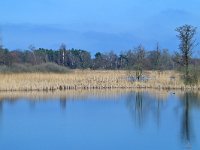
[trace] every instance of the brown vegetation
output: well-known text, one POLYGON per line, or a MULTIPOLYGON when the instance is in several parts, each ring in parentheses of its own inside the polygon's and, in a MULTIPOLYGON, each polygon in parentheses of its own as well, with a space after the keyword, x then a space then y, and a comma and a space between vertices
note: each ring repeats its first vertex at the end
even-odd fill
POLYGON ((102 71, 80 70, 76 70, 65 74, 45 73, 32 73, 4 74, 0 74, 0 91, 36 91, 34 90, 43 91, 66 90, 74 89, 78 90, 79 89, 106 89, 125 88, 123 89, 132 88, 142 88, 165 89, 199 89, 200 87, 199 85, 195 86, 185 86, 183 82, 180 78, 180 74, 174 71, 165 71, 161 72, 157 71, 143 71, 143 75, 149 79, 146 81, 132 81, 128 80, 128 77, 136 76, 134 71, 102 71))

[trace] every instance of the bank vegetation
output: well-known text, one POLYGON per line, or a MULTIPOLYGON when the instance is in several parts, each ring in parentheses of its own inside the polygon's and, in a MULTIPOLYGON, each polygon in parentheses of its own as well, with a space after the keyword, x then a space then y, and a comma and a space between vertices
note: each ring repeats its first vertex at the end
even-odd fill
POLYGON ((139 80, 135 79, 136 71, 114 71, 96 70, 98 71, 90 70, 74 70, 67 73, 16 73, 18 74, 8 73, 0 74, 0 91, 54 91, 58 90, 87 89, 117 89, 140 88, 163 89, 200 89, 200 84, 190 85, 185 85, 183 81, 179 72, 173 71, 143 71, 143 77, 139 80))

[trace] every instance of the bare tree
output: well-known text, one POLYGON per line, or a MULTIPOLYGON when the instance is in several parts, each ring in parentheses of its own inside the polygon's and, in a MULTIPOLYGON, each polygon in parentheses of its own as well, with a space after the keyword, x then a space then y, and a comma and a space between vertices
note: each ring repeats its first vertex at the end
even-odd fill
POLYGON ((156 45, 156 46, 155 50, 149 51, 148 54, 147 59, 148 57, 149 63, 147 65, 150 69, 159 70, 161 70, 161 55, 162 57, 160 47, 158 42, 156 45))
POLYGON ((136 61, 135 65, 136 73, 136 77, 139 81, 142 76, 143 71, 145 64, 145 57, 146 53, 144 47, 141 45, 140 45, 136 48, 135 49, 135 58, 136 56, 135 61, 136 61))
POLYGON ((34 62, 36 62, 33 64, 37 64, 37 58, 36 60, 35 50, 36 50, 35 46, 31 44, 32 45, 29 45, 28 49, 29 47, 29 49, 32 53, 34 58, 34 62))
POLYGON ((61 58, 61 62, 64 67, 65 64, 65 57, 66 49, 66 45, 62 43, 60 47, 60 52, 61 58))
POLYGON ((189 62, 191 58, 193 50, 193 49, 196 45, 196 39, 195 41, 194 37, 196 33, 197 28, 190 25, 186 25, 188 24, 184 25, 180 27, 176 28, 177 33, 178 32, 177 36, 180 42, 179 47, 180 52, 181 62, 185 69, 185 80, 187 84, 189 80, 189 62))
POLYGON ((155 69, 158 70, 160 69, 160 62, 161 52, 160 47, 158 41, 156 45, 155 56, 155 62, 154 66, 155 64, 155 69))

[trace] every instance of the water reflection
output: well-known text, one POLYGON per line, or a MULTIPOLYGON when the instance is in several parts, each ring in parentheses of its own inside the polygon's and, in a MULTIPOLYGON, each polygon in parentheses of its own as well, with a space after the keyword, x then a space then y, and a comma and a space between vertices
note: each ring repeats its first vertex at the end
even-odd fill
POLYGON ((3 101, 0 100, 0 124, 1 126, 1 122, 3 113, 3 101))
POLYGON ((134 123, 135 122, 140 126, 138 127, 142 127, 144 122, 145 112, 144 114, 145 109, 144 111, 144 105, 146 105, 146 103, 143 103, 143 96, 142 92, 137 92, 136 94, 134 93, 130 93, 127 97, 127 106, 131 114, 133 119, 134 119, 134 123))
POLYGON ((154 95, 154 96, 149 93, 140 91, 136 92, 133 92, 128 95, 126 100, 127 106, 135 123, 140 127, 141 127, 144 125, 145 121, 146 118, 147 120, 147 116, 148 116, 152 113, 155 118, 157 126, 159 127, 161 114, 161 110, 164 110, 164 102, 165 98, 163 96, 162 98, 159 96, 154 95))
MULTIPOLYGON (((156 123, 159 128, 160 125, 161 115, 167 106, 167 101, 168 97, 162 98, 154 96, 154 97, 147 92, 143 92, 139 91, 141 92, 134 92, 129 94, 126 99, 127 107, 134 121, 140 128, 144 126, 146 121, 150 115, 152 113, 155 118, 151 120, 156 120, 156 123)), ((181 136, 181 140, 184 144, 186 148, 190 149, 192 148, 192 144, 194 140, 195 134, 195 132, 193 128, 192 119, 193 118, 192 114, 192 110, 195 109, 199 110, 200 108, 200 96, 198 93, 190 92, 177 92, 177 96, 179 99, 180 106, 179 106, 182 113, 181 118, 176 120, 180 120, 181 128, 180 126, 181 136)))
MULTIPOLYGON (((200 96, 198 93, 190 92, 176 92, 175 91, 176 95, 170 94, 170 91, 145 91, 141 90, 135 91, 128 90, 122 91, 116 90, 112 91, 102 90, 97 91, 75 91, 60 93, 37 93, 33 92, 21 94, 16 92, 11 94, 9 93, 0 93, 0 126, 1 126, 3 115, 4 110, 5 112, 4 106, 13 106, 24 99, 32 110, 37 111, 36 106, 41 104, 40 102, 53 102, 57 103, 61 110, 66 111, 68 110, 68 106, 73 102, 77 100, 81 101, 90 100, 100 101, 104 100, 106 102, 102 104, 109 103, 109 107, 112 105, 116 106, 117 103, 111 103, 107 100, 115 100, 120 101, 120 109, 124 109, 129 112, 129 121, 131 116, 132 121, 136 126, 137 129, 142 131, 147 130, 152 130, 146 127, 148 123, 155 125, 155 128, 161 130, 166 130, 160 127, 167 127, 162 124, 164 119, 168 119, 168 124, 174 124, 174 128, 178 128, 178 131, 173 130, 173 135, 177 135, 177 142, 181 139, 182 143, 185 147, 189 149, 193 148, 195 142, 199 143, 198 138, 194 136, 199 132, 195 130, 194 126, 195 122, 194 116, 196 112, 200 110, 200 96), (169 118, 175 118, 176 123, 170 122, 169 118), (178 107, 178 111, 175 112, 171 111, 178 107), (167 114, 168 118, 165 118, 167 114), (178 138, 177 134, 180 135, 178 138), (176 113, 178 115, 173 115, 176 113)), ((134 127, 131 123, 131 127, 134 128, 134 127)), ((91 115, 97 114, 96 112, 91 115)), ((80 108, 78 110, 82 108, 80 104, 80 108)), ((94 104, 89 106, 95 106, 94 104)), ((163 133, 168 132, 167 130, 163 133)), ((115 114, 114 112, 110 114, 115 114)), ((67 113, 70 114, 71 112, 67 113)))
POLYGON ((192 124, 190 114, 191 116, 190 112, 190 108, 191 110, 190 105, 191 105, 189 99, 189 93, 185 93, 184 96, 184 98, 182 102, 183 104, 183 110, 182 121, 181 128, 182 138, 184 142, 189 143, 191 142, 192 134, 192 124))
POLYGON ((0 101, 0 115, 3 110, 3 101, 0 101))
POLYGON ((198 93, 188 92, 186 92, 180 96, 181 101, 182 114, 181 131, 181 135, 182 141, 187 145, 185 146, 189 149, 191 148, 191 144, 193 143, 195 135, 195 130, 194 132, 193 126, 192 113, 193 109, 197 108, 198 110, 200 107, 200 101, 199 99, 200 97, 198 93))
POLYGON ((29 104, 31 110, 34 110, 36 106, 36 101, 30 101, 29 104))
POLYGON ((66 110, 67 104, 67 97, 65 96, 61 96, 60 99, 60 107, 62 110, 66 110))
POLYGON ((88 98, 92 96, 96 98, 97 100, 100 99, 105 99, 109 98, 116 99, 118 96, 123 95, 132 91, 133 90, 127 89, 129 90, 124 89, 124 90, 117 89, 109 90, 103 89, 105 90, 75 90, 63 91, 47 92, 39 91, 21 92, 16 92, 18 91, 12 92, 0 92, 0 101, 4 101, 4 100, 8 101, 15 102, 18 100, 24 99, 37 101, 54 100, 60 97, 64 98, 65 97, 68 99, 75 100, 79 99, 83 100, 87 100, 88 98))

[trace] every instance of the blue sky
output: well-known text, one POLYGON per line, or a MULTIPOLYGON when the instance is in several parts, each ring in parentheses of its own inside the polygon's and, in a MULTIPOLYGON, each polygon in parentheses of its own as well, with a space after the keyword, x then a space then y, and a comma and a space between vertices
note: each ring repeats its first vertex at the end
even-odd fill
MULTIPOLYGON (((185 24, 190 24, 199 28, 200 13, 199 8, 200 4, 200 0, 127 0, 33 0, 1 0, 0 3, 0 34, 4 47, 12 49, 26 49, 31 44, 35 45, 35 47, 40 47, 57 49, 61 43, 65 43, 68 48, 79 48, 88 50, 92 52, 102 51, 104 52, 112 50, 119 52, 122 50, 132 49, 139 44, 143 44, 148 49, 153 49, 158 41, 162 48, 168 48, 173 51, 177 49, 178 43, 174 29, 178 26, 185 24)), ((197 35, 197 40, 199 39, 199 35, 197 35)))

